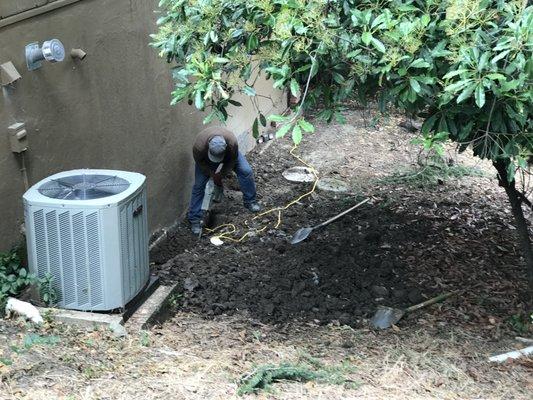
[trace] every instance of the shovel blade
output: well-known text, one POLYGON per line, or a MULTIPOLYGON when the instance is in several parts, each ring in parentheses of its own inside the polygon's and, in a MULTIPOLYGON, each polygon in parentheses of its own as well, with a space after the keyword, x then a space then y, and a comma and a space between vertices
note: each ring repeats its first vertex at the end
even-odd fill
POLYGON ((392 308, 393 307, 378 306, 378 309, 371 320, 371 323, 373 327, 381 329, 386 329, 397 323, 405 314, 404 310, 392 308))
POLYGON ((313 228, 307 227, 306 228, 302 228, 297 231, 294 235, 291 241, 291 244, 296 244, 301 242, 305 240, 313 230, 313 228))

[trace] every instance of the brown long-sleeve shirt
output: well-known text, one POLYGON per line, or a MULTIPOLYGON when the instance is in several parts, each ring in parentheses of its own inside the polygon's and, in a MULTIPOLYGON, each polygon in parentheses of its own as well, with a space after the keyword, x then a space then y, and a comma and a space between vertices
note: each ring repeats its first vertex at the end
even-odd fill
POLYGON ((210 162, 208 156, 209 142, 213 137, 218 135, 224 137, 227 145, 225 156, 223 163, 222 176, 226 175, 234 169, 238 154, 238 141, 234 134, 230 131, 221 127, 208 127, 200 132, 196 138, 193 148, 193 155, 194 159, 202 171, 206 176, 210 176, 212 172, 214 172, 210 166, 210 162))

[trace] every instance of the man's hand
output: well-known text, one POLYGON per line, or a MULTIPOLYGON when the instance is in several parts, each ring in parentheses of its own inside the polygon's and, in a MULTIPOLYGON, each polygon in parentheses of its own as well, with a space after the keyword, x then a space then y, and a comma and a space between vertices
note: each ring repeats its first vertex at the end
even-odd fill
POLYGON ((223 186, 222 177, 221 173, 220 172, 218 173, 213 173, 212 176, 213 181, 217 186, 221 187, 223 186))

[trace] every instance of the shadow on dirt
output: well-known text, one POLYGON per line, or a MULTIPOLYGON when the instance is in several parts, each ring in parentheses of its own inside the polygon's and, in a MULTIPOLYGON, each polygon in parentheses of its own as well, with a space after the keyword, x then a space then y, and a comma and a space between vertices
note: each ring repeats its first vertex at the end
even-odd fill
MULTIPOLYGON (((424 269, 428 260, 417 260, 413 258, 414 250, 421 247, 428 237, 440 236, 440 228, 430 219, 406 213, 396 213, 389 208, 369 205, 318 232, 305 242, 295 246, 289 244, 290 235, 279 229, 261 237, 255 237, 241 244, 230 244, 219 247, 210 246, 206 239, 191 246, 190 236, 185 227, 180 228, 168 242, 170 248, 184 248, 183 252, 157 268, 162 275, 183 285, 182 309, 194 311, 210 316, 247 310, 251 317, 261 321, 279 323, 294 319, 315 320, 326 323, 335 319, 344 324, 356 325, 358 319, 369 316, 379 304, 404 306, 418 302, 436 293, 426 278, 431 272, 424 269)), ((282 228, 302 226, 297 219, 303 215, 313 222, 346 207, 338 201, 331 201, 309 204, 304 211, 290 213, 282 228)), ((433 255, 428 251, 425 255, 429 260, 433 255)))

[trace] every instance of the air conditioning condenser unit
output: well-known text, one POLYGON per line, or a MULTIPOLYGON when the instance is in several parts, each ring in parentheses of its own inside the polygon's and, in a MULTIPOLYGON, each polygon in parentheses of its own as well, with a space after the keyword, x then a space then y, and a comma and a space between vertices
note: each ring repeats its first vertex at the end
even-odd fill
POLYGON ((40 181, 23 195, 29 264, 31 272, 42 278, 50 274, 53 286, 58 296, 57 306, 62 308, 89 311, 107 311, 122 308, 144 288, 149 279, 146 177, 137 173, 109 170, 75 170, 56 174, 40 181))

